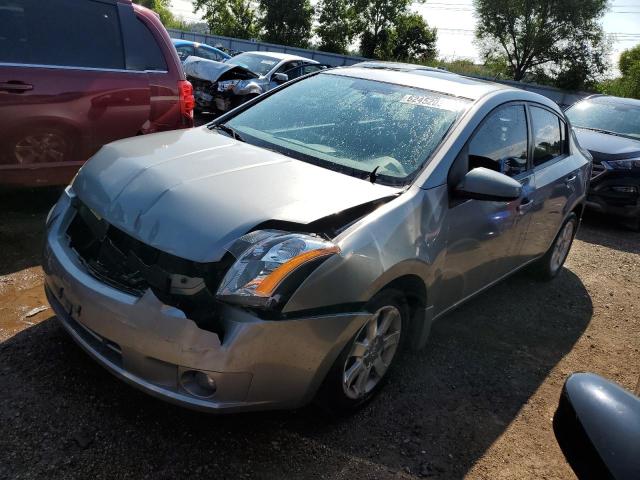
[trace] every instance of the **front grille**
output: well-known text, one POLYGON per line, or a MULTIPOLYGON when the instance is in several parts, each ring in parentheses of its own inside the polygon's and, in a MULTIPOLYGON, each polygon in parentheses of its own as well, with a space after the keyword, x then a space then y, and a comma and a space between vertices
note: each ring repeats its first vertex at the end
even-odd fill
POLYGON ((215 292, 226 270, 226 262, 210 263, 199 263, 177 257, 145 244, 99 218, 84 204, 76 202, 76 214, 66 232, 69 238, 69 245, 73 249, 92 275, 109 285, 132 295, 140 296, 148 289, 152 289, 160 299, 166 299, 173 294, 173 283, 196 278, 203 278, 209 290, 215 292))

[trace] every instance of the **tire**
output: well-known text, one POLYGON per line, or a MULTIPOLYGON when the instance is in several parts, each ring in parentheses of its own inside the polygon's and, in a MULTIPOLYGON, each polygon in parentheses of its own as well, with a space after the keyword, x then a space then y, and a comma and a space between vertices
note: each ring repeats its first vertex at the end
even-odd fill
POLYGON ((534 262, 531 266, 529 270, 532 275, 539 280, 545 281, 549 281, 556 277, 560 271, 567 257, 577 230, 578 224, 578 217, 572 212, 565 221, 556 236, 551 246, 544 256, 534 262))
POLYGON ((317 400, 320 405, 331 414, 344 414, 352 412, 370 400, 386 381, 404 345, 410 317, 409 307, 403 294, 396 289, 386 289, 375 295, 366 305, 366 310, 375 314, 348 342, 332 366, 319 392, 317 400), (375 331, 387 323, 384 334, 375 331))
POLYGON ((66 130, 53 126, 37 126, 19 134, 13 136, 8 143, 8 147, 6 153, 6 162, 21 165, 27 165, 47 163, 54 163, 77 160, 73 156, 77 148, 77 143, 74 135, 66 130))

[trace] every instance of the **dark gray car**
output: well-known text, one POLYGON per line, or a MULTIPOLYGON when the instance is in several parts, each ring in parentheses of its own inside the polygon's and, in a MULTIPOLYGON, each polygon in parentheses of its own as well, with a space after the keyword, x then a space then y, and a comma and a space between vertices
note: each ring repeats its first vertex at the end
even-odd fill
POLYGON ((583 209, 590 164, 576 144, 561 110, 552 101, 533 93, 437 72, 408 73, 370 68, 343 68, 320 73, 273 89, 204 127, 124 140, 107 145, 85 165, 48 217, 45 256, 46 292, 66 331, 95 359, 123 380, 168 401, 213 412, 297 407, 317 398, 334 409, 352 409, 372 397, 402 348, 424 346, 432 322, 466 300, 527 265, 542 278, 554 278, 566 258, 583 209))

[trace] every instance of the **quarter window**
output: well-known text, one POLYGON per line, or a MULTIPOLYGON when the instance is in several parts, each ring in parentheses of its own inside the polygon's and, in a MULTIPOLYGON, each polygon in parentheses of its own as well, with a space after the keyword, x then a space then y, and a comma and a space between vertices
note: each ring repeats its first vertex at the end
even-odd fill
POLYGON ((0 0, 0 62, 115 69, 124 69, 124 56, 118 14, 115 6, 96 1, 58 0, 0 0))
POLYGON ((176 47, 176 49, 179 57, 181 61, 183 61, 190 56, 194 55, 194 50, 193 46, 189 45, 183 45, 176 47))
POLYGON ((136 17, 135 22, 131 22, 130 41, 129 47, 127 53, 127 69, 142 71, 148 70, 153 71, 166 71, 168 68, 163 54, 152 33, 142 20, 136 17))
POLYGON ((527 124, 525 110, 523 105, 507 105, 499 108, 490 114, 475 133, 468 146, 469 168, 485 167, 513 177, 527 170, 527 151, 528 147, 527 132, 527 124))
POLYGON ((534 144, 533 162, 535 167, 541 165, 554 159, 563 153, 564 136, 560 126, 565 126, 558 116, 547 110, 537 107, 530 107, 534 144))

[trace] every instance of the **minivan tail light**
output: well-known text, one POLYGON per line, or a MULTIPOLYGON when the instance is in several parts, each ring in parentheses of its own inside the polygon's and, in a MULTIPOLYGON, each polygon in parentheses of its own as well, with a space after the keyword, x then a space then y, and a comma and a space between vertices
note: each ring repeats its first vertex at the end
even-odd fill
POLYGON ((193 118, 194 109, 195 105, 195 99, 193 93, 193 88, 190 82, 186 80, 180 80, 178 83, 179 96, 179 100, 181 112, 182 115, 191 119, 193 118))

